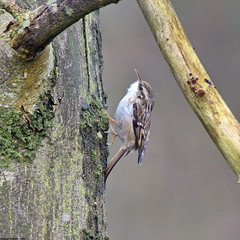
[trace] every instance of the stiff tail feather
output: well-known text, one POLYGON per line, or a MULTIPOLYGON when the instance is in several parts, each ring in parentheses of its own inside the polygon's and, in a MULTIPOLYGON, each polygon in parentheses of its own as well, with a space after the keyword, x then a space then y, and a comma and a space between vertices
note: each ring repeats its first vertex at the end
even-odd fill
POLYGON ((107 165, 107 169, 106 167, 104 178, 106 184, 106 181, 109 175, 114 167, 117 163, 124 155, 127 151, 127 149, 120 148, 116 155, 115 155, 107 165))

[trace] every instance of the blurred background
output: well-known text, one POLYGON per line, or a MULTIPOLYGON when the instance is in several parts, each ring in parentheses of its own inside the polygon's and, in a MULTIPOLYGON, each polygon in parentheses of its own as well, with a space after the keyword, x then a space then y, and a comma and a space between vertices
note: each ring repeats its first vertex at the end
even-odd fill
MULTIPOLYGON (((142 166, 137 166, 137 154, 132 154, 121 160, 111 174, 108 180, 106 194, 108 230, 110 239, 115 240, 156 240, 160 239, 171 240, 216 240, 239 239, 240 227, 240 187, 237 183, 237 178, 226 162, 185 100, 160 52, 147 24, 136 2, 124 0, 117 4, 108 6, 101 10, 101 24, 103 43, 104 67, 104 81, 108 96, 108 112, 113 116, 118 103, 125 94, 128 87, 136 78, 133 68, 137 68, 143 79, 151 84, 155 93, 155 104, 153 115, 150 138, 142 166)), ((240 61, 240 0, 223 1, 215 0, 204 1, 200 0, 171 1, 188 36, 202 62, 219 91, 236 117, 240 119, 239 97, 240 85, 239 79, 240 61)), ((115 154, 120 146, 120 141, 116 140, 115 144, 109 147, 110 153, 109 159, 115 154)))

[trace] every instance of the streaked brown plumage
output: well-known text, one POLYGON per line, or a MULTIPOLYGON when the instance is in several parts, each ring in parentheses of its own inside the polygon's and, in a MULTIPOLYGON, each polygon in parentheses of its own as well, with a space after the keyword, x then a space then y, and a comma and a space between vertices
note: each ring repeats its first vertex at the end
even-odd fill
POLYGON ((153 92, 151 87, 146 81, 142 81, 137 71, 135 70, 138 80, 130 86, 127 93, 124 97, 119 103, 114 116, 114 120, 118 123, 113 125, 114 132, 118 135, 121 141, 122 145, 117 153, 111 160, 108 164, 105 173, 105 181, 114 167, 121 158, 122 157, 128 155, 130 152, 138 150, 138 164, 141 164, 143 159, 150 131, 149 132, 151 121, 151 114, 154 104, 153 96, 153 92))

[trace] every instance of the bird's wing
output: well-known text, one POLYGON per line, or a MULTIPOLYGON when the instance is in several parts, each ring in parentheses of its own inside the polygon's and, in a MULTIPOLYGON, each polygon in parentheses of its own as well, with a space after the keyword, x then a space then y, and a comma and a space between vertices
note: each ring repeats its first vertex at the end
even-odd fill
POLYGON ((133 128, 136 139, 135 143, 135 147, 138 151, 138 164, 141 164, 145 152, 147 140, 148 140, 149 130, 151 121, 150 117, 151 115, 151 111, 148 111, 147 104, 146 106, 147 102, 145 101, 140 101, 142 102, 137 102, 133 104, 133 128))

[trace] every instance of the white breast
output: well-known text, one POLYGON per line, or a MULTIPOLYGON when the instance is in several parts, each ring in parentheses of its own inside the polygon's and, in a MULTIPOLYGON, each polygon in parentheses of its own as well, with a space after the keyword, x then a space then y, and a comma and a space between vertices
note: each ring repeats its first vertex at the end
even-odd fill
POLYGON ((114 118, 120 125, 121 123, 121 129, 116 125, 114 126, 114 130, 118 133, 119 137, 123 144, 126 144, 126 142, 132 143, 130 142, 135 141, 135 136, 133 132, 132 122, 133 116, 133 98, 136 97, 136 93, 138 89, 138 82, 136 82, 130 85, 127 93, 119 103, 115 113, 114 118))

